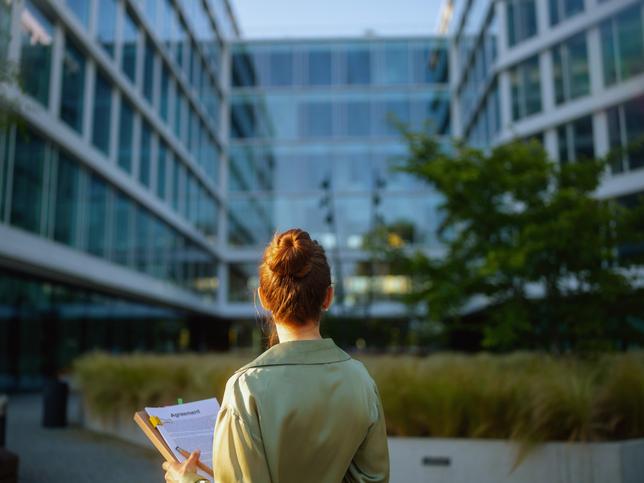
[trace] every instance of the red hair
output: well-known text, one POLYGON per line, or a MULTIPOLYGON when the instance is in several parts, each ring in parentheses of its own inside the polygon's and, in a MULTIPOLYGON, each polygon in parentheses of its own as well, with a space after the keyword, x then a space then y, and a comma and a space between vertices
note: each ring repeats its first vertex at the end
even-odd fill
MULTIPOLYGON (((317 321, 321 318, 322 308, 331 280, 330 268, 323 247, 316 241, 311 239, 308 233, 300 229, 291 229, 275 235, 264 251, 262 262, 259 267, 259 285, 262 301, 266 309, 272 312, 274 318, 283 323, 295 325, 303 325, 310 321, 317 321)), ((276 342, 274 329, 270 337, 269 346, 276 342)))

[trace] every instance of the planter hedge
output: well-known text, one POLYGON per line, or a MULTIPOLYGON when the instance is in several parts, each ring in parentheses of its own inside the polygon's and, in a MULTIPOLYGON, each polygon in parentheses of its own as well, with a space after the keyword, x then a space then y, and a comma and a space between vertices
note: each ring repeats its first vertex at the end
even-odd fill
MULTIPOLYGON (((559 441, 602 441, 644 437, 644 353, 606 355, 591 360, 526 353, 487 355, 440 354, 422 358, 407 356, 357 356, 363 361, 378 384, 386 415, 390 435, 510 439, 526 442, 559 441)), ((75 375, 88 407, 99 416, 131 412, 144 406, 171 404, 180 396, 186 401, 215 396, 221 400, 226 380, 240 366, 251 360, 252 356, 216 354, 208 355, 111 355, 95 353, 84 356, 75 362, 75 375)))

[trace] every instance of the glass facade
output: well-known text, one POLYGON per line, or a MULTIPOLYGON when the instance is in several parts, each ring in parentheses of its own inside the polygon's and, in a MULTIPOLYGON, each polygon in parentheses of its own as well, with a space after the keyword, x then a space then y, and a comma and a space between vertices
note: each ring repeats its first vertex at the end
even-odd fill
POLYGON ((600 26, 602 48, 604 85, 611 85, 628 79, 644 72, 644 29, 642 7, 642 3, 638 3, 624 10, 617 15, 604 21, 600 26))
POLYGON ((549 4, 550 24, 554 26, 564 20, 584 11, 584 0, 549 0, 549 4))
POLYGON ((506 0, 507 35, 509 46, 513 46, 533 37, 537 34, 537 21, 536 0, 506 0))
POLYGON ((72 128, 76 131, 80 133, 82 128, 84 104, 83 103, 83 95, 85 87, 85 72, 86 60, 84 55, 74 44, 68 37, 66 40, 65 51, 63 61, 63 72, 61 92, 61 101, 60 118, 72 128))
POLYGON ((644 132, 642 128, 644 124, 644 94, 627 102, 610 108, 607 112, 607 122, 609 130, 609 137, 610 147, 616 153, 612 168, 614 173, 629 171, 644 167, 644 132))
MULTIPOLYGON (((367 240, 376 227, 385 225, 400 235, 403 242, 424 249, 437 248, 438 196, 426 186, 410 176, 392 171, 392 167, 405 153, 406 148, 396 122, 440 136, 450 136, 446 41, 434 38, 411 38, 344 41, 315 41, 299 43, 253 42, 233 44, 232 54, 229 167, 228 172, 228 225, 227 242, 232 249, 253 249, 252 259, 229 265, 227 300, 232 303, 252 301, 259 250, 276 231, 296 226, 304 227, 325 246, 333 265, 334 279, 343 287, 340 305, 351 311, 367 304, 372 278, 354 258, 364 258, 367 240)), ((407 285, 390 282, 400 296, 407 285)))
POLYGON ((578 34, 566 41, 556 46, 553 50, 553 69, 555 89, 555 100, 557 104, 563 103, 590 93, 590 80, 586 36, 586 32, 578 34))
POLYGON ((44 106, 48 107, 51 70, 51 61, 54 31, 52 22, 37 5, 27 0, 21 18, 21 48, 20 73, 24 91, 44 106))
POLYGON ((595 156, 594 146, 593 125, 591 116, 586 116, 569 123, 565 124, 557 128, 557 134, 559 150, 559 162, 564 163, 579 161, 585 159, 593 159, 595 156))
POLYGON ((516 121, 539 112, 542 110, 539 56, 534 56, 517 65, 510 70, 511 95, 512 99, 512 119, 516 121))

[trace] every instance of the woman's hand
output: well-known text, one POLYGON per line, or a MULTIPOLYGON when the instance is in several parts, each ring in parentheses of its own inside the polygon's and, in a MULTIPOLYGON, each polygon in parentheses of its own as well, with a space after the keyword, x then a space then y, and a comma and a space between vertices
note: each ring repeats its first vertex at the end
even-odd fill
POLYGON ((190 454, 190 455, 183 463, 173 462, 164 462, 162 468, 166 471, 165 476, 166 483, 192 483, 199 480, 199 476, 196 474, 197 464, 200 455, 200 451, 198 450, 190 454))

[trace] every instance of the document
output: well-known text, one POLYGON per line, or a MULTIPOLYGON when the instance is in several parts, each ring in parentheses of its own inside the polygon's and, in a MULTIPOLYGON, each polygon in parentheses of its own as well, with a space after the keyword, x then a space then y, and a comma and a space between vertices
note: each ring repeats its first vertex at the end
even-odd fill
MULTIPOLYGON (((146 407, 145 410, 149 416, 158 418, 158 423, 156 427, 178 461, 184 461, 186 458, 182 450, 190 453, 196 450, 201 450, 200 462, 212 469, 212 446, 215 423, 220 406, 216 398, 176 405, 156 408, 146 407)), ((207 474, 198 467, 198 473, 212 481, 212 476, 207 474)))

